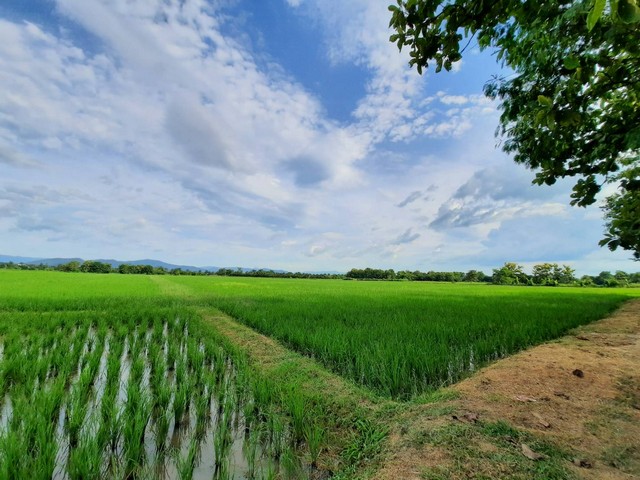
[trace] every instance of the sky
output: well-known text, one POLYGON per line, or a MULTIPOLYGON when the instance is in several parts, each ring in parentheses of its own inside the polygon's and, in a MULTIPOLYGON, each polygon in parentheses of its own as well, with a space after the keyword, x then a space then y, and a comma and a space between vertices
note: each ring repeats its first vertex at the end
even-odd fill
POLYGON ((0 10, 0 254, 18 256, 135 259, 150 258, 187 265, 262 267, 295 271, 341 271, 365 267, 419 270, 490 270, 512 260, 528 267, 541 261, 569 264, 581 274, 639 269, 628 252, 610 252, 597 246, 604 224, 597 204, 587 209, 569 206, 571 179, 550 187, 531 186, 534 174, 502 152, 494 134, 499 118, 498 105, 482 95, 483 84, 501 71, 493 56, 472 46, 450 72, 419 74, 408 67, 408 53, 390 43, 388 2, 365 0, 2 0, 0 10))

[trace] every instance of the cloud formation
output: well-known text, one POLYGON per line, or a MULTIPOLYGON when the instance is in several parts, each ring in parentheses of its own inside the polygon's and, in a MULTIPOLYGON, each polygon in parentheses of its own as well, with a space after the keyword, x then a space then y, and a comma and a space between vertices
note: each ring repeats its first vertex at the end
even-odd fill
MULTIPOLYGON (((246 15, 251 2, 188 0, 56 0, 40 13, 47 21, 0 19, 0 230, 0 254, 133 258, 156 256, 175 263, 263 266, 292 269, 343 270, 353 267, 425 268, 474 267, 470 253, 478 255, 525 238, 519 232, 536 227, 538 221, 570 218, 565 188, 530 187, 530 174, 496 150, 492 134, 497 120, 496 106, 477 91, 435 85, 431 73, 421 76, 407 67, 408 57, 389 42, 387 4, 362 0, 264 0, 277 12, 295 12, 294 20, 310 30, 328 67, 327 77, 344 66, 355 66, 364 79, 358 94, 347 99, 354 107, 350 116, 332 119, 315 85, 285 69, 287 49, 266 55, 256 38, 268 31, 258 15, 246 15)), ((462 78, 472 61, 459 64, 454 78, 462 78)), ((596 219, 575 217, 577 231, 596 219)), ((587 236, 582 248, 565 255, 587 256, 587 236)))

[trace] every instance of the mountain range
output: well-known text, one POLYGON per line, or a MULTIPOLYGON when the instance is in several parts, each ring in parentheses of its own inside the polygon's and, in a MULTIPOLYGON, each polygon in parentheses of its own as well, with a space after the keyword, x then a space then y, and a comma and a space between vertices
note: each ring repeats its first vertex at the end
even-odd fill
MULTIPOLYGON (((124 261, 112 259, 90 259, 92 260, 111 265, 114 268, 118 268, 121 264, 136 265, 150 265, 154 267, 162 267, 168 270, 179 269, 186 271, 208 271, 213 272, 218 271, 221 267, 211 266, 205 266, 201 267, 186 265, 176 265, 157 260, 149 259, 145 259, 128 261, 124 261)), ((0 255, 0 263, 7 263, 9 262, 33 265, 39 265, 41 264, 53 267, 74 261, 82 263, 86 259, 78 258, 43 258, 0 255)), ((255 269, 243 269, 245 271, 250 271, 255 269)))

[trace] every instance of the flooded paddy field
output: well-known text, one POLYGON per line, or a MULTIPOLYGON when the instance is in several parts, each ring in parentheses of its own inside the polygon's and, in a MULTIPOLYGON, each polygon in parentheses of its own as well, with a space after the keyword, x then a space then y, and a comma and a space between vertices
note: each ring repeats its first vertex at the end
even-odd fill
POLYGON ((6 478, 25 478, 32 477, 64 479, 111 478, 205 478, 209 479, 298 478, 314 469, 323 438, 322 428, 314 423, 302 400, 297 413, 292 415, 274 404, 275 392, 265 383, 253 377, 240 357, 236 358, 214 339, 208 338, 192 328, 188 311, 179 312, 172 309, 133 310, 128 318, 120 311, 116 323, 104 313, 94 312, 15 313, 11 316, 28 326, 36 315, 40 319, 38 332, 25 332, 20 328, 4 326, 1 347, 0 391, 1 395, 0 426, 1 477, 6 478))

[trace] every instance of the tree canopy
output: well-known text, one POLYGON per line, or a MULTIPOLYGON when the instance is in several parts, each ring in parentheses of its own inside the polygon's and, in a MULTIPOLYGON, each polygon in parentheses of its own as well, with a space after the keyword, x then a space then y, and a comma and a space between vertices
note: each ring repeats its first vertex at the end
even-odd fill
POLYGON ((415 66, 419 73, 433 63, 437 72, 450 69, 474 40, 481 49, 494 48, 497 60, 514 73, 504 77, 496 76, 485 84, 485 95, 500 101, 501 117, 497 134, 503 141, 503 149, 514 156, 515 161, 535 171, 534 183, 551 185, 560 178, 576 177, 571 203, 580 206, 592 205, 604 184, 613 183, 618 191, 604 202, 606 235, 600 243, 614 250, 619 247, 632 251, 636 259, 640 259, 640 37, 640 10, 636 0, 553 0, 544 2, 528 0, 397 0, 397 4, 389 7, 392 14, 390 25, 396 32, 389 39, 401 48, 410 48, 410 65, 415 66))

